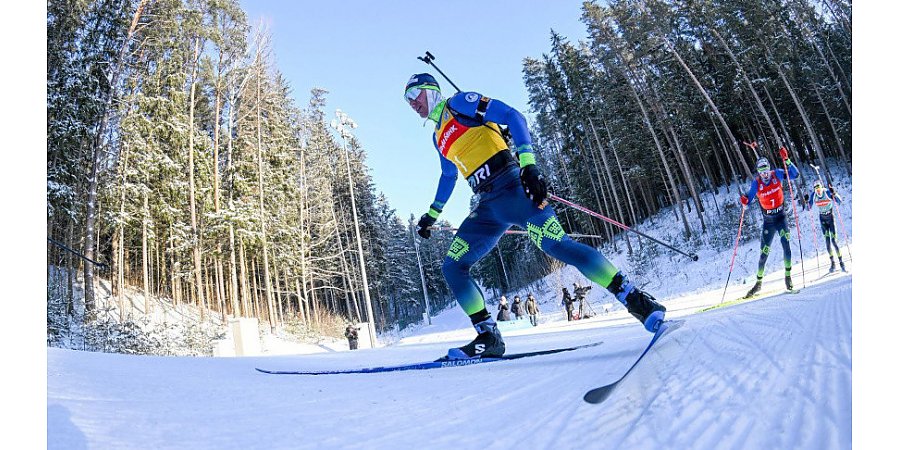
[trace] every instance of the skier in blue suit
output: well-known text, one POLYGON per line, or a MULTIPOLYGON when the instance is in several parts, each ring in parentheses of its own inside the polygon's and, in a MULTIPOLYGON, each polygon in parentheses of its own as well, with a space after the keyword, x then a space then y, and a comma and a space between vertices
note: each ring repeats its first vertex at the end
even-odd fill
POLYGON ((665 315, 665 307, 648 294, 637 288, 598 250, 573 240, 565 233, 552 208, 546 201, 547 187, 536 162, 531 139, 524 116, 516 110, 499 100, 489 98, 475 92, 459 92, 447 100, 442 97, 438 83, 429 73, 412 75, 405 88, 405 100, 422 117, 436 122, 433 141, 439 155, 441 173, 435 198, 428 211, 418 222, 418 234, 425 239, 431 236, 431 228, 452 192, 457 175, 461 172, 479 199, 478 205, 460 226, 443 263, 443 273, 457 301, 469 317, 478 335, 472 342, 462 347, 449 350, 447 359, 461 359, 504 355, 505 345, 496 324, 486 309, 483 294, 469 273, 470 268, 493 248, 506 230, 515 225, 525 229, 534 244, 549 255, 577 268, 589 279, 607 289, 650 331, 654 331, 665 315), (516 158, 512 153, 501 133, 499 125, 506 125, 515 144, 516 158))

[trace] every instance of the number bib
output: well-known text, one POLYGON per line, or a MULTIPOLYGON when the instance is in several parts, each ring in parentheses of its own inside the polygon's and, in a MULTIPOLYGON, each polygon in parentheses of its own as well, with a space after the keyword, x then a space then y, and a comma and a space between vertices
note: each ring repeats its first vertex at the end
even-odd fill
POLYGON ((765 185, 760 177, 757 177, 758 189, 757 194, 760 204, 764 211, 780 211, 784 201, 784 194, 781 182, 774 172, 770 175, 771 182, 769 185, 765 185))

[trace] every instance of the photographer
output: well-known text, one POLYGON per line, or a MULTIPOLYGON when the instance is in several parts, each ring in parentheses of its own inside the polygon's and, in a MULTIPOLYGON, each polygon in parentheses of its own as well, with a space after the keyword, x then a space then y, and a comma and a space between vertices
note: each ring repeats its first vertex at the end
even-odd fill
POLYGON ((575 301, 572 297, 567 288, 563 287, 563 302, 566 312, 568 321, 572 321, 573 317, 574 303, 575 301))
POLYGON ((346 328, 344 334, 348 341, 350 350, 354 350, 358 349, 358 345, 359 339, 358 332, 359 330, 354 323, 349 323, 346 328))

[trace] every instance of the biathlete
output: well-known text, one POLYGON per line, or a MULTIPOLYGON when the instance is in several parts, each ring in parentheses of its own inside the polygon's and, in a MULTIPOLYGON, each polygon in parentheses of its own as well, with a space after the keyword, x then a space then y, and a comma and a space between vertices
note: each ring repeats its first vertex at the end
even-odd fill
POLYGON ((785 275, 785 284, 788 291, 793 289, 791 277, 791 263, 790 232, 787 223, 784 199, 784 188, 782 183, 786 175, 791 179, 799 177, 799 172, 788 157, 787 150, 782 147, 779 151, 780 155, 787 165, 787 173, 782 169, 777 168, 772 170, 767 158, 761 157, 757 163, 757 175, 753 180, 746 194, 740 197, 741 203, 746 207, 754 198, 758 199, 763 215, 763 223, 761 241, 761 252, 758 265, 757 280, 745 297, 750 297, 756 294, 761 289, 765 266, 770 250, 770 246, 776 234, 780 237, 783 252, 785 275))
POLYGON ((411 76, 405 87, 405 99, 420 117, 436 122, 432 139, 440 160, 441 174, 433 203, 417 224, 417 233, 423 238, 429 238, 434 224, 452 192, 459 172, 463 174, 480 201, 475 209, 460 225, 442 265, 442 270, 448 284, 462 309, 469 317, 478 335, 470 344, 448 350, 447 359, 460 359, 503 356, 505 345, 495 322, 486 309, 483 294, 470 275, 469 269, 493 248, 507 229, 514 225, 524 228, 535 245, 550 256, 577 267, 581 273, 613 294, 647 330, 654 331, 664 318, 666 309, 651 296, 636 287, 598 250, 574 241, 565 233, 552 208, 546 203, 547 191, 546 184, 538 167, 524 116, 515 109, 496 99, 492 99, 475 92, 460 92, 447 99, 443 99, 438 83, 432 75, 423 73, 411 76), (516 159, 502 136, 499 125, 506 125, 515 143, 516 159))
POLYGON ((837 255, 840 267, 842 271, 846 272, 845 267, 836 238, 836 234, 833 210, 835 203, 840 204, 843 202, 831 186, 826 190, 821 181, 817 180, 814 184, 813 190, 809 195, 807 199, 807 207, 814 205, 818 208, 822 233, 825 238, 826 246, 830 260, 830 267, 829 272, 834 272, 836 269, 832 246, 834 247, 834 251, 837 255))

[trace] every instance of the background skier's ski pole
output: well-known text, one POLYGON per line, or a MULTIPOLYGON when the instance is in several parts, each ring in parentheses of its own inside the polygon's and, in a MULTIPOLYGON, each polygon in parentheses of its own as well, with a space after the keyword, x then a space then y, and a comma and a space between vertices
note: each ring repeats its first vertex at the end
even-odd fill
POLYGON ((693 253, 686 253, 676 248, 671 245, 654 238, 631 228, 619 222, 592 211, 584 207, 559 197, 551 193, 547 193, 549 198, 572 207, 588 214, 626 230, 651 240, 667 248, 690 258, 694 261, 697 261, 699 257, 693 253))
POLYGON ((799 221, 797 213, 794 193, 787 164, 787 158, 782 158, 785 172, 785 178, 788 183, 790 191, 792 208, 795 216, 795 224, 798 236, 798 243, 800 251, 801 273, 804 287, 806 287, 805 280, 805 269, 803 259, 802 238, 799 221))
POLYGON ((723 296, 720 304, 724 301, 730 279, 732 272, 737 250, 740 240, 741 233, 744 214, 746 207, 742 205, 738 231, 735 245, 728 274, 723 292, 723 296))
POLYGON ((810 223, 813 240, 816 252, 817 268, 817 276, 821 275, 820 271, 821 271, 819 259, 819 251, 817 243, 817 235, 815 227, 815 223, 814 212, 811 206, 810 208, 809 221, 810 223))

